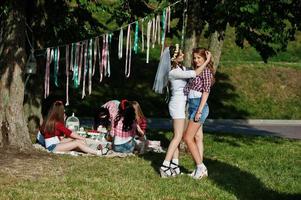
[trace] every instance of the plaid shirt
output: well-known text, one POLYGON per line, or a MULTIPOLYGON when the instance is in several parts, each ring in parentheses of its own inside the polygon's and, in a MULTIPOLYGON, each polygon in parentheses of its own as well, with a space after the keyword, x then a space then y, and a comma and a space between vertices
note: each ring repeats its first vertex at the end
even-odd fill
POLYGON ((187 96, 189 94, 190 90, 194 90, 200 92, 206 92, 210 93, 210 89, 213 76, 213 75, 210 69, 206 67, 201 74, 192 79, 190 79, 184 88, 184 94, 187 96))
POLYGON ((140 127, 141 128, 143 132, 145 132, 147 127, 147 122, 146 118, 139 118, 141 119, 137 122, 140 127))
MULTIPOLYGON (((118 123, 115 128, 113 124, 111 134, 113 136, 117 136, 123 138, 134 137, 136 134, 136 130, 137 126, 135 120, 134 123, 132 125, 132 129, 128 131, 123 131, 123 116, 118 122, 118 123)), ((113 123, 114 125, 114 122, 113 123)))

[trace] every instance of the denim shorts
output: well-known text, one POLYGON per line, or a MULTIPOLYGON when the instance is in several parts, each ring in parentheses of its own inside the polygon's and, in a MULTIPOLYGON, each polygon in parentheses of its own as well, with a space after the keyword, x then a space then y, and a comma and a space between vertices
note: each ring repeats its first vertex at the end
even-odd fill
MULTIPOLYGON (((192 99, 188 99, 188 119, 192 121, 196 121, 194 119, 199 106, 201 101, 201 98, 190 98, 192 99)), ((198 122, 202 124, 204 123, 209 114, 209 107, 207 103, 206 103, 202 111, 202 113, 200 118, 198 122)))
POLYGON ((53 152, 57 145, 58 144, 54 144, 50 145, 47 149, 48 150, 51 152, 53 152))
POLYGON ((117 145, 113 145, 113 149, 115 152, 126 153, 132 153, 134 151, 135 143, 134 139, 131 139, 130 141, 123 144, 117 145))

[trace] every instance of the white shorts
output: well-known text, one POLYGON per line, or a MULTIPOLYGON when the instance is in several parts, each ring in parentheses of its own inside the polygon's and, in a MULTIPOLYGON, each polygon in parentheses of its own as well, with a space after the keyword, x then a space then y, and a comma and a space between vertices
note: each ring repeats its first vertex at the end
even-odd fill
POLYGON ((172 119, 185 119, 186 114, 185 116, 186 98, 187 100, 186 96, 172 96, 169 102, 169 112, 172 119))

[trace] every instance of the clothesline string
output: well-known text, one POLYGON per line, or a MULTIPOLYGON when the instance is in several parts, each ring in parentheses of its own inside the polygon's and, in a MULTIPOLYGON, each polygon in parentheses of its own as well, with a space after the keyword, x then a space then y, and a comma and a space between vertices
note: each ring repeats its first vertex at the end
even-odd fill
MULTIPOLYGON (((87 40, 92 39, 90 38, 88 39, 86 39, 75 42, 59 45, 47 47, 40 49, 34 49, 34 51, 44 51, 48 48, 63 47, 67 46, 65 45, 70 45, 70 44, 83 42, 87 40)), ((143 20, 147 19, 150 15, 147 16, 132 22, 119 28, 115 30, 111 31, 112 32, 108 34, 110 34, 114 32, 118 31, 124 28, 128 27, 128 26, 133 24, 137 22, 135 21, 142 21, 143 23, 143 20)), ((184 0, 179 0, 174 3, 168 6, 172 7, 184 0)), ((105 33, 103 34, 98 36, 92 37, 93 38, 97 38, 102 36, 106 34, 107 34, 109 33, 105 33)))

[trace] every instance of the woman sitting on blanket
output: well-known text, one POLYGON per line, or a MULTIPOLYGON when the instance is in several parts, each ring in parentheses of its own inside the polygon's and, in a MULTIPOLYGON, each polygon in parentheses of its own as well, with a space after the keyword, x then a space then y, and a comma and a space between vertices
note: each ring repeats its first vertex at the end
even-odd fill
POLYGON ((44 122, 41 128, 41 132, 45 138, 45 145, 48 150, 52 152, 68 152, 73 150, 77 151, 78 150, 85 153, 88 153, 100 156, 102 155, 102 150, 95 150, 88 147, 86 143, 86 138, 79 135, 64 126, 64 105, 62 101, 56 101, 52 106, 45 121, 44 122), (67 137, 69 138, 64 138, 64 136, 67 137))
POLYGON ((108 109, 109 110, 111 125, 111 129, 110 133, 113 138, 113 149, 115 152, 128 153, 132 153, 134 149, 135 145, 134 136, 135 138, 137 126, 135 119, 135 111, 133 107, 130 103, 130 102, 126 100, 122 100, 121 102, 114 100, 108 102, 101 107, 103 107, 108 109))

